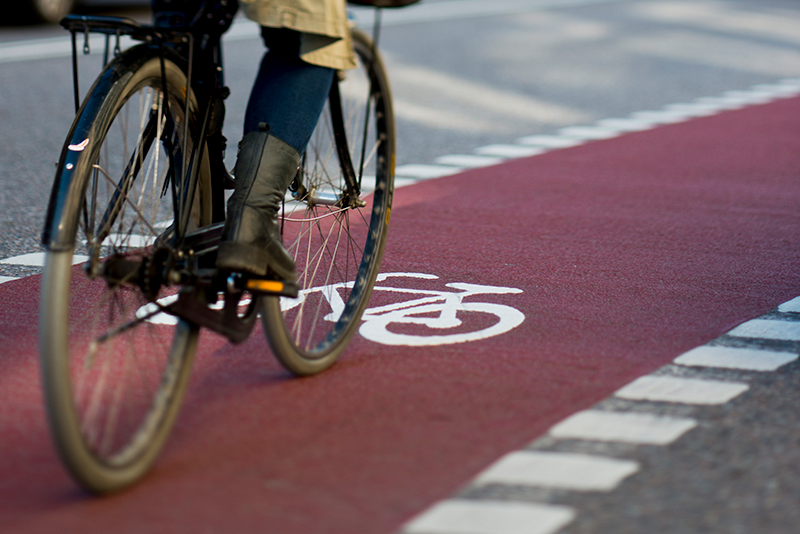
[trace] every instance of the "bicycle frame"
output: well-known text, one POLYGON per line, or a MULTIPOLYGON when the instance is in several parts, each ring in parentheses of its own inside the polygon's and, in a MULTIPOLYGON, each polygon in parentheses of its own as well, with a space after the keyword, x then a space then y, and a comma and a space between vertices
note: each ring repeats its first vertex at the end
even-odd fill
MULTIPOLYGON (((183 177, 180 183, 188 194, 181 196, 184 206, 191 206, 198 177, 199 163, 202 159, 211 128, 221 128, 224 112, 222 101, 230 94, 223 79, 221 36, 197 35, 193 32, 144 26, 133 20, 123 18, 70 15, 60 23, 71 33, 72 47, 73 87, 77 116, 89 104, 86 100, 81 106, 78 70, 78 34, 84 35, 83 52, 89 54, 89 33, 100 33, 107 37, 102 61, 107 65, 111 49, 111 38, 115 39, 113 52, 116 57, 120 52, 120 40, 123 35, 157 49, 162 60, 169 55, 175 54, 188 63, 188 84, 198 104, 200 123, 190 154, 184 149, 183 177)), ((67 206, 61 200, 77 188, 84 192, 86 185, 75 183, 74 175, 85 174, 77 172, 89 163, 79 150, 76 157, 65 148, 62 152, 52 189, 59 194, 51 196, 42 237, 42 244, 50 250, 67 250, 73 248, 74 243, 54 240, 55 229, 64 224, 66 212, 80 209, 80 205, 59 210, 56 206, 67 206)), ((335 77, 329 98, 334 127, 334 135, 344 177, 347 184, 347 193, 341 198, 330 199, 324 196, 307 196, 306 201, 312 204, 335 204, 346 208, 363 206, 360 195, 359 173, 350 159, 346 135, 342 128, 342 110, 339 92, 339 80, 335 77)), ((209 155, 212 169, 224 176, 212 176, 212 186, 221 199, 221 189, 228 187, 232 180, 221 160, 222 155, 211 151, 209 155)), ((93 137, 89 127, 93 121, 73 124, 72 146, 76 146, 93 137)), ((177 234, 183 240, 186 235, 189 209, 180 209, 181 217, 177 234)), ((104 90, 102 74, 88 94, 104 90)), ((209 228, 210 236, 198 239, 205 240, 219 234, 219 228, 209 228)), ((223 216, 219 212, 215 214, 215 220, 222 220, 223 216)), ((178 249, 185 245, 181 242, 175 244, 178 249)), ((297 195, 309 194, 301 189, 297 195)), ((175 188, 176 180, 170 181, 175 188)), ((183 139, 188 139, 188 131, 183 139)))

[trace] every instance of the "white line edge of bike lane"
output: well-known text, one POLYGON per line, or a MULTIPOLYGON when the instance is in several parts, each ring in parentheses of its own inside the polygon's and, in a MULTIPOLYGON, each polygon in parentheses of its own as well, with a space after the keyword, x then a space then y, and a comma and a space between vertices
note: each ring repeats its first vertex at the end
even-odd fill
MULTIPOLYGON (((779 350, 755 350, 731 349, 714 345, 721 337, 737 337, 736 331, 746 331, 754 341, 770 340, 799 341, 800 321, 794 314, 800 314, 800 296, 782 304, 764 316, 747 321, 706 344, 681 354, 669 364, 622 387, 609 397, 637 401, 653 401, 689 406, 718 405, 732 401, 749 390, 749 385, 738 382, 666 376, 660 373, 673 365, 699 367, 709 374, 715 369, 745 370, 757 373, 771 372, 798 359, 797 354, 779 350), (718 349, 739 351, 735 358, 717 358, 702 361, 702 354, 718 349), (770 337, 758 338, 756 334, 764 330, 766 322, 783 324, 786 328, 770 329, 770 337), (775 313, 788 314, 784 319, 774 317, 775 313)), ((465 498, 456 496, 436 503, 407 522, 398 532, 406 534, 554 534, 579 517, 579 510, 569 506, 532 501, 511 501, 488 498, 465 498)), ((558 453, 525 448, 507 454, 489 466, 465 485, 464 489, 477 488, 487 484, 587 492, 611 492, 626 479, 641 470, 635 461, 609 457, 593 454, 571 454, 565 458, 545 455, 558 453), (532 453, 541 455, 535 461, 525 456, 532 453), (543 473, 546 459, 550 464, 543 473)), ((699 424, 695 419, 670 417, 644 411, 604 411, 591 408, 572 415, 551 427, 544 436, 531 443, 530 448, 542 439, 571 440, 665 446, 681 438, 699 424)))

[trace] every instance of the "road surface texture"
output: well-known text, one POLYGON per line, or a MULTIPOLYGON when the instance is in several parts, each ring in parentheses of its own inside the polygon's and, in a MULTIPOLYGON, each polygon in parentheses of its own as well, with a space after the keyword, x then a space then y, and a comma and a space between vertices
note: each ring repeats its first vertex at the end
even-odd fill
MULTIPOLYGON (((800 274, 800 137, 799 60, 796 1, 733 2, 585 1, 554 8, 546 2, 495 1, 496 13, 482 15, 465 0, 460 18, 448 2, 429 2, 416 20, 387 24, 382 39, 396 88, 401 154, 384 274, 375 305, 404 298, 395 288, 442 292, 462 305, 461 326, 441 330, 369 320, 340 363, 316 378, 291 379, 273 359, 260 332, 236 347, 204 331, 185 407, 161 459, 143 483, 119 495, 95 500, 78 490, 59 464, 47 434, 38 377, 36 330, 40 267, 13 258, 41 252, 36 242, 56 155, 71 118, 68 63, 63 57, 4 60, 20 50, 0 46, 3 122, 0 168, 3 240, 0 244, 0 441, 0 523, 4 532, 122 532, 435 533, 794 532, 800 519, 800 423, 796 414, 799 374, 800 274)), ((260 52, 246 26, 227 46, 230 83, 248 83, 260 52)), ((230 97, 228 117, 241 115, 247 90, 230 97)), ((47 28, 33 28, 36 38, 56 38, 47 28)), ((229 137, 236 140, 238 126, 231 120, 229 137)))

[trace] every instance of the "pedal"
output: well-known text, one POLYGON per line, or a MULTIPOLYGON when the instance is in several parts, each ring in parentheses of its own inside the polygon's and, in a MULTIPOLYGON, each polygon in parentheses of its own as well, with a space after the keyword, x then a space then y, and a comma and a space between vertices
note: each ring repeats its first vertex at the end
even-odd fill
POLYGON ((233 273, 227 279, 227 289, 230 293, 245 291, 258 295, 275 296, 283 296, 293 298, 298 297, 298 287, 296 283, 287 281, 277 280, 273 278, 260 278, 249 275, 244 275, 240 273, 233 273))

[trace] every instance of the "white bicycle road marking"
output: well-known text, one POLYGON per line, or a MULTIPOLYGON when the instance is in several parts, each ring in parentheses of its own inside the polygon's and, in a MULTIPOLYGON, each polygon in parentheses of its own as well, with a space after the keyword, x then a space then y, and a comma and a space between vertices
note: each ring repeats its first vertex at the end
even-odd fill
MULTIPOLYGON (((524 314, 511 306, 481 302, 464 302, 465 298, 481 295, 522 293, 521 289, 463 283, 449 283, 445 286, 459 291, 441 291, 380 285, 390 278, 404 278, 436 280, 439 276, 420 273, 385 273, 378 276, 373 292, 393 293, 413 297, 386 305, 365 309, 359 333, 365 338, 381 344, 407 346, 429 346, 460 343, 484 339, 505 333, 520 325, 525 319, 524 314), (463 325, 464 321, 458 315, 489 314, 496 318, 490 326, 467 332, 447 332, 463 325), (421 325, 430 331, 423 334, 398 333, 391 330, 390 325, 421 325)), ((316 287, 302 291, 296 299, 283 298, 281 307, 284 312, 302 304, 311 293, 320 292, 329 304, 332 311, 323 318, 328 321, 336 321, 345 309, 345 303, 338 290, 353 287, 353 282, 316 287)))
MULTIPOLYGON (((520 325, 525 319, 524 314, 511 306, 486 302, 464 302, 465 299, 480 295, 520 294, 522 289, 462 283, 449 283, 444 285, 456 291, 442 291, 381 285, 389 279, 406 279, 437 280, 439 276, 420 273, 385 273, 378 276, 373 292, 390 293, 403 299, 393 303, 369 308, 364 312, 359 332, 364 338, 380 344, 400 346, 430 346, 461 343, 480 340, 506 333, 520 325), (466 332, 452 330, 464 325, 464 317, 482 314, 494 317, 490 325, 466 332), (427 329, 422 333, 399 333, 392 330, 392 325, 419 325, 427 329)), ((341 316, 346 305, 339 290, 353 287, 353 282, 315 287, 301 291, 297 298, 281 298, 281 310, 287 311, 302 305, 311 294, 320 293, 332 310, 323 319, 334 323, 341 316)), ((157 304, 151 303, 137 309, 136 316, 154 324, 177 325, 177 317, 164 313, 157 313, 160 308, 157 304)), ((177 296, 168 296, 157 301, 162 306, 167 306, 176 300, 177 296)), ((220 301, 211 308, 221 309, 224 304, 220 301)), ((239 306, 249 305, 249 299, 244 298, 239 306)))

